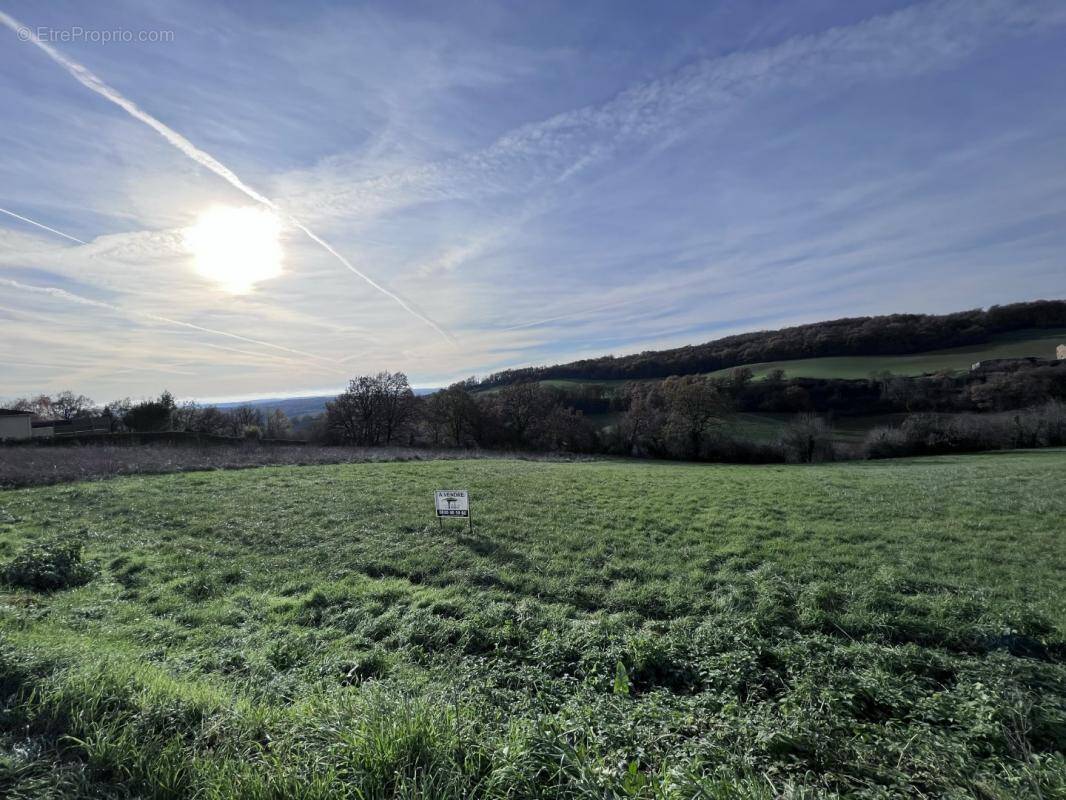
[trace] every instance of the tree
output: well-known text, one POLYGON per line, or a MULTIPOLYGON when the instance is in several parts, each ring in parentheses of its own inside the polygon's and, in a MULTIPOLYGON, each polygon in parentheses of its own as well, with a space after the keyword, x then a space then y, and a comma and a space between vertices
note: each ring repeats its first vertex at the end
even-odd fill
POLYGON ((670 377, 660 384, 667 416, 668 437, 674 440, 675 454, 695 459, 700 456, 705 434, 714 426, 720 424, 729 406, 727 396, 718 383, 700 376, 670 377))
POLYGON ((360 412, 360 405, 357 399, 357 381, 352 381, 346 391, 337 396, 334 401, 326 402, 326 424, 331 436, 342 442, 353 444, 357 444, 361 442, 363 431, 362 416, 360 412))
POLYGON ((64 390, 50 400, 52 412, 64 420, 71 420, 89 416, 94 410, 94 404, 91 399, 83 395, 75 395, 71 390, 64 390))
POLYGON ((596 433, 583 414, 577 410, 558 404, 551 407, 543 417, 539 417, 530 428, 529 443, 538 449, 551 451, 587 452, 592 450, 596 442, 596 433))
POLYGON ((728 376, 727 385, 735 400, 739 398, 754 379, 754 372, 749 366, 741 366, 732 369, 728 376))
POLYGON ((168 391, 164 391, 158 400, 149 400, 133 405, 126 413, 123 418, 123 422, 131 431, 145 432, 170 430, 175 409, 175 402, 172 395, 168 391))
POLYGON ((925 399, 925 387, 922 379, 902 377, 893 377, 888 380, 884 386, 882 396, 898 407, 900 406, 909 413, 921 405, 925 399))
POLYGON ((108 420, 110 433, 114 433, 121 429, 124 418, 133 405, 129 397, 109 402, 104 408, 101 415, 108 420))
POLYGON ((806 413, 799 415, 790 423, 782 437, 781 442, 792 460, 807 463, 818 461, 831 460, 833 456, 832 432, 823 419, 814 414, 806 413))
POLYGON ((230 409, 225 412, 228 423, 226 432, 233 437, 257 436, 261 431, 263 423, 261 412, 253 406, 247 405, 242 405, 230 409))
POLYGON ((622 390, 622 395, 627 409, 618 425, 617 432, 623 453, 630 455, 640 455, 646 452, 655 453, 661 450, 662 431, 666 418, 661 394, 653 383, 626 383, 622 390))
POLYGON ((267 416, 265 432, 266 437, 272 439, 287 439, 291 437, 293 430, 292 424, 287 416, 282 409, 276 407, 271 414, 267 416))
POLYGON ((785 369, 775 368, 768 371, 765 376, 764 381, 768 384, 776 386, 784 382, 786 375, 785 369))
POLYGON ((372 446, 391 443, 406 431, 411 421, 414 409, 414 396, 405 374, 382 372, 374 376, 362 376, 351 381, 347 389, 333 401, 327 404, 327 422, 337 437, 344 441, 363 446, 372 446))
POLYGON ((427 400, 427 417, 437 443, 448 442, 458 447, 477 442, 473 434, 479 425, 480 409, 469 393, 461 384, 456 384, 432 394, 427 400))
POLYGON ((559 405, 558 400, 537 383, 526 382, 505 386, 493 397, 500 423, 510 444, 517 446, 529 444, 528 433, 537 420, 545 420, 554 408, 559 405))
POLYGON ((375 379, 377 394, 377 401, 381 418, 379 429, 386 445, 390 444, 406 430, 412 418, 414 407, 414 394, 404 373, 400 372, 395 373, 383 372, 377 375, 375 379))
POLYGON ((172 427, 176 430, 221 435, 233 433, 235 424, 229 415, 215 406, 201 406, 191 400, 177 407, 172 417, 172 427))
POLYGON ((229 419, 227 414, 216 406, 208 406, 200 409, 195 422, 196 427, 194 429, 200 432, 215 435, 224 435, 229 425, 229 419))

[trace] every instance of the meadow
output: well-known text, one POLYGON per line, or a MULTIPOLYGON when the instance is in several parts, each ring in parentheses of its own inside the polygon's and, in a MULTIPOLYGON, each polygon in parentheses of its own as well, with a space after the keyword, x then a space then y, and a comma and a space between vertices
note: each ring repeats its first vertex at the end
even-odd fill
POLYGON ((143 476, 0 491, 0 563, 8 564, 0 593, 0 797, 307 798, 473 797, 794 798, 837 797, 1054 798, 1066 796, 1066 492, 1066 450, 1047 450, 881 462, 755 467, 604 461, 569 463, 484 460, 294 466, 143 476), (469 488, 474 529, 432 518, 432 489, 469 488))
MULTIPOLYGON (((1057 345, 1066 343, 1066 329, 1031 329, 995 335, 983 344, 900 355, 811 358, 755 363, 749 365, 756 379, 763 378, 773 370, 782 369, 786 378, 859 379, 868 378, 871 374, 887 372, 899 376, 915 376, 940 372, 960 372, 968 370, 975 362, 991 359, 1031 357, 1054 359, 1057 345)), ((710 374, 724 376, 730 374, 731 368, 710 374)))

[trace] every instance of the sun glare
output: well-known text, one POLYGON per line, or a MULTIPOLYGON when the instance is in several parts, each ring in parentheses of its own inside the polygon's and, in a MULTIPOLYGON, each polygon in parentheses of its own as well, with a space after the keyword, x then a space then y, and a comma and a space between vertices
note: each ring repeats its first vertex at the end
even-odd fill
POLYGON ((194 256, 196 272, 219 284, 222 289, 233 294, 243 294, 251 291, 257 283, 282 275, 282 250, 279 238, 281 225, 277 216, 266 208, 215 206, 202 213, 196 224, 185 231, 184 240, 185 248, 194 256))

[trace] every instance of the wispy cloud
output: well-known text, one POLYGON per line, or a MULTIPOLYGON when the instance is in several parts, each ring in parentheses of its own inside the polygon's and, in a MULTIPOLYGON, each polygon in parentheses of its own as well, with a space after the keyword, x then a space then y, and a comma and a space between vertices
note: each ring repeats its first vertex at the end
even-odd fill
POLYGON ((81 305, 105 310, 124 315, 137 317, 158 323, 180 327, 215 336, 223 337, 297 356, 334 368, 333 362, 317 355, 276 344, 167 317, 143 311, 125 309, 112 304, 78 295, 61 288, 30 285, 5 278, 0 278, 0 283, 16 290, 47 295, 81 305))
POLYGON ((653 140, 656 148, 666 147, 677 137, 689 135, 692 125, 720 121, 755 95, 788 88, 808 88, 825 82, 838 90, 841 85, 903 77, 946 68, 966 57, 986 41, 1024 35, 1035 27, 1066 25, 1066 6, 1052 0, 1032 2, 996 2, 992 0, 944 0, 920 4, 853 25, 790 39, 776 46, 702 60, 655 80, 634 84, 604 103, 565 112, 512 129, 484 150, 367 179, 352 179, 333 161, 325 172, 291 173, 280 180, 289 203, 319 217, 382 213, 402 206, 450 200, 471 200, 511 194, 528 195, 540 187, 564 181, 618 154, 619 150, 653 140))
POLYGON ((358 269, 343 255, 294 216, 285 211, 269 198, 247 185, 231 170, 211 155, 192 144, 189 140, 146 112, 82 65, 68 58, 8 14, 0 11, 0 22, 19 35, 26 38, 67 71, 82 85, 120 107, 132 117, 148 126, 159 134, 170 144, 187 156, 217 175, 253 200, 283 215, 285 219, 331 255, 347 269, 379 292, 392 300, 411 315, 424 322, 449 341, 454 341, 450 334, 429 318, 414 308, 400 296, 386 288, 358 269))

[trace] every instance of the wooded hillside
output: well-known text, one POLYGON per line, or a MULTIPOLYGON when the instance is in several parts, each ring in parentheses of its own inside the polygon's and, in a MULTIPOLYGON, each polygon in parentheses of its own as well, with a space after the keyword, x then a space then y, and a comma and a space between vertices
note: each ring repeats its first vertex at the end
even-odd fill
POLYGON ((836 356, 900 355, 984 343, 993 335, 1026 329, 1066 327, 1066 300, 1041 300, 939 315, 906 314, 838 319, 777 330, 739 334, 701 344, 618 357, 611 355, 552 366, 523 368, 503 371, 489 375, 479 385, 484 388, 519 382, 555 379, 587 379, 592 380, 662 378, 674 375, 700 374, 730 367, 767 361, 836 356))

